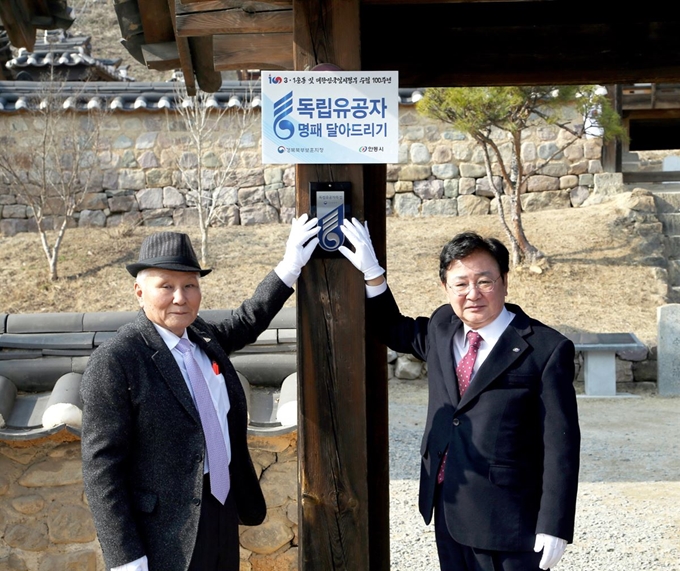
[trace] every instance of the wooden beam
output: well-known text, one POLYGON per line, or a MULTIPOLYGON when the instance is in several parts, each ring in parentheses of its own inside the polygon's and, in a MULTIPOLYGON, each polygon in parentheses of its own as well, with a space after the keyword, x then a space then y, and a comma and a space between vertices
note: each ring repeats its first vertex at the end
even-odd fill
POLYGON ((25 3, 18 0, 9 0, 7 1, 0 1, 0 20, 6 31, 11 44, 17 48, 25 48, 31 51, 34 49, 36 34, 36 28, 30 23, 33 17, 33 13, 29 11, 25 3))
MULTIPOLYGON (((376 571, 389 569, 388 478, 387 413, 385 356, 366 335, 365 308, 365 289, 362 276, 345 258, 317 256, 307 264, 298 283, 297 303, 298 319, 298 376, 300 404, 298 446, 299 468, 299 571, 376 571)), ((294 52, 295 70, 311 69, 318 63, 333 63, 345 70, 357 70, 361 68, 359 0, 294 0, 294 52)), ((347 181, 351 183, 352 215, 369 222, 377 252, 384 254, 384 242, 386 165, 300 165, 296 167, 296 207, 298 215, 310 209, 309 182, 347 181), (368 197, 367 184, 374 195, 368 197)))
POLYGON ((261 1, 239 0, 182 0, 177 9, 178 13, 187 13, 201 11, 223 10, 230 9, 240 9, 249 12, 253 12, 270 11, 278 9, 290 9, 292 6, 292 0, 280 0, 269 2, 265 0, 261 1))
POLYGON ((212 37, 208 36, 190 37, 188 40, 197 83, 202 90, 209 93, 218 92, 222 85, 222 79, 220 71, 216 70, 214 66, 213 47, 212 37))
POLYGON ((144 0, 138 3, 139 12, 141 20, 146 44, 154 44, 174 41, 175 37, 175 33, 173 28, 174 2, 169 4, 167 0, 144 0))
POLYGON ((177 15, 177 35, 182 36, 201 36, 219 34, 267 33, 293 33, 293 17, 292 10, 250 13, 239 9, 230 9, 219 11, 186 13, 177 15))
POLYGON ((181 67, 177 43, 173 41, 154 44, 150 44, 142 45, 141 47, 145 62, 148 68, 159 71, 164 71, 176 69, 181 67))
POLYGON ((627 184, 632 183, 651 183, 674 182, 680 181, 680 171, 667 171, 663 172, 623 172, 623 182, 627 184))
POLYGON ((173 27, 175 31, 176 42, 186 89, 188 95, 192 96, 196 95, 196 83, 194 75, 194 70, 188 38, 178 37, 176 34, 176 10, 176 5, 180 0, 167 0, 170 11, 173 27))
POLYGON ((293 34, 285 33, 283 34, 251 34, 217 35, 213 36, 213 65, 216 70, 266 69, 280 69, 293 70, 293 34))
POLYGON ((246 10, 254 9, 259 12, 260 6, 276 7, 277 6, 292 6, 292 0, 261 0, 257 1, 245 0, 181 0, 181 3, 186 9, 192 6, 207 5, 213 4, 221 6, 215 9, 234 8, 242 8, 246 10))

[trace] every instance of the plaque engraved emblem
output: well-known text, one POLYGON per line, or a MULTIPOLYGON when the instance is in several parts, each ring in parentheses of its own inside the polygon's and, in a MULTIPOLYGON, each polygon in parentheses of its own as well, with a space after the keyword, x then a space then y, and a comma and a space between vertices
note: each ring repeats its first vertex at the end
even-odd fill
POLYGON ((327 252, 336 252, 345 239, 340 226, 345 216, 344 199, 345 195, 343 191, 323 191, 316 194, 316 210, 319 221, 320 231, 319 237, 320 247, 327 252))

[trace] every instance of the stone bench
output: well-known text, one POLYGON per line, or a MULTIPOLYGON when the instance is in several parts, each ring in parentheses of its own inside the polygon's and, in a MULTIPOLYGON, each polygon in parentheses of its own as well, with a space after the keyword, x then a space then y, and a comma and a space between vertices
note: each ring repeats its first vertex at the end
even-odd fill
MULTIPOLYGON (((90 354, 102 343, 116 334, 118 328, 135 319, 137 312, 104 312, 100 313, 0 314, 0 440, 30 440, 58 432, 64 428, 79 436, 82 405, 79 392, 80 380, 90 354)), ((295 326, 296 314, 294 308, 284 308, 255 342, 230 356, 246 394, 249 413, 249 433, 265 436, 286 433, 295 429, 297 423, 296 330, 295 326)), ((203 310, 199 315, 208 321, 220 321, 232 314, 233 310, 203 310)))
POLYGON ((583 353, 584 359, 584 370, 585 392, 586 396, 609 397, 616 396, 616 354, 623 351, 637 351, 646 350, 645 346, 633 333, 571 333, 566 335, 574 344, 577 352, 583 353))

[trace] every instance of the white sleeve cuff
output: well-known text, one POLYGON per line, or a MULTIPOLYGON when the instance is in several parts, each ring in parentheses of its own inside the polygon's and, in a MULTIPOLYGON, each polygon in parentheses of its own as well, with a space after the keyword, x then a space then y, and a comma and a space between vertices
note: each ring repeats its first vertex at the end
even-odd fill
POLYGON ((284 284, 290 288, 292 288, 298 278, 300 274, 300 271, 295 272, 291 269, 289 264, 282 261, 275 267, 274 271, 284 284))
POLYGON ((146 556, 144 556, 141 558, 121 566, 111 568, 111 571, 148 571, 148 560, 146 556))
POLYGON ((365 285, 366 291, 366 297, 369 298, 377 297, 379 295, 383 293, 387 290, 387 281, 383 281, 382 283, 376 286, 365 285))

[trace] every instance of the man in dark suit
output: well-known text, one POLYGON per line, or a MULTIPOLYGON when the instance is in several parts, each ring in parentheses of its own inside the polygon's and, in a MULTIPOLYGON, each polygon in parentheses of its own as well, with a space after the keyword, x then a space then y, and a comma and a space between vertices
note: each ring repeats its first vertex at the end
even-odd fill
POLYGON ((107 567, 115 571, 239 571, 238 524, 257 525, 265 519, 266 506, 247 446, 247 415, 245 395, 228 355, 257 339, 293 292, 292 286, 318 241, 316 219, 307 220, 306 215, 293 222, 283 261, 260 283, 253 296, 222 323, 208 323, 198 315, 201 299, 200 278, 212 270, 201 269, 187 234, 159 232, 144 239, 137 262, 126 267, 136 279, 134 289, 142 310, 135 321, 121 328, 113 339, 101 345, 91 356, 81 383, 83 402, 82 450, 84 485, 107 567))
POLYGON ((422 453, 419 506, 426 523, 435 518, 435 536, 442 571, 532 571, 554 567, 573 538, 579 459, 580 436, 574 388, 574 345, 563 335, 527 315, 516 305, 506 304, 509 253, 501 242, 471 233, 458 234, 443 248, 440 258, 440 280, 448 302, 428 317, 411 318, 401 315, 374 252, 367 227, 355 220, 343 223, 343 230, 355 251, 343 246, 340 251, 365 275, 368 324, 385 344, 398 352, 409 353, 427 362, 429 389, 428 414, 421 449, 422 453))

